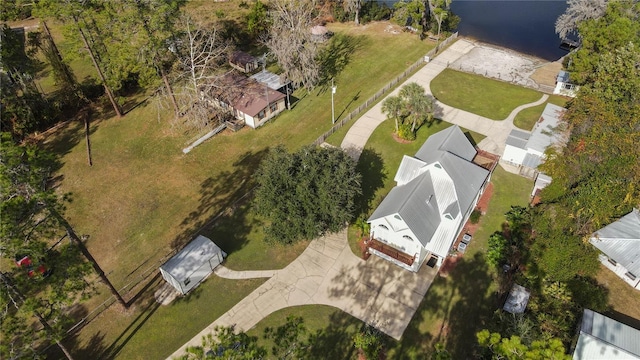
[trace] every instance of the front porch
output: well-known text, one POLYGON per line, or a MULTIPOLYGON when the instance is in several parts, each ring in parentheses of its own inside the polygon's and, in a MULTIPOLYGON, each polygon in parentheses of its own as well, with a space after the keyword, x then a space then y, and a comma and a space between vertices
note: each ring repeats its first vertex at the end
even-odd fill
POLYGON ((416 259, 417 254, 412 256, 397 249, 391 246, 381 242, 375 239, 370 239, 366 244, 368 248, 376 250, 388 256, 405 264, 412 267, 416 259))

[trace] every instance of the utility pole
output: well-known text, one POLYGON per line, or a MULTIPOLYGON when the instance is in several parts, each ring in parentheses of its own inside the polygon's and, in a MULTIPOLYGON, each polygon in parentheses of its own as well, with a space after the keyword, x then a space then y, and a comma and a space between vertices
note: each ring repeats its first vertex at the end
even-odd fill
POLYGON ((332 77, 332 81, 331 90, 332 90, 331 95, 332 113, 332 124, 335 124, 335 119, 334 102, 334 95, 336 92, 337 88, 338 87, 334 85, 334 81, 332 77))

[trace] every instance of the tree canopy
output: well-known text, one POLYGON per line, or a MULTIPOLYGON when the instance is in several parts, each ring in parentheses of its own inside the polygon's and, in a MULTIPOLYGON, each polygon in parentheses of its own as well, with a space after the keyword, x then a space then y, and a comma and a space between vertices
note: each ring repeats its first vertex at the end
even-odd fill
POLYGON ((289 153, 281 146, 272 149, 261 164, 256 176, 258 185, 255 196, 255 203, 258 213, 264 216, 269 222, 265 231, 268 240, 286 243, 291 243, 304 239, 312 239, 329 231, 338 231, 352 218, 354 210, 354 199, 361 190, 361 176, 355 170, 356 162, 340 149, 307 146, 294 153, 289 153))
POLYGON ((7 133, 3 133, 0 161, 0 253, 11 263, 26 257, 30 259, 22 266, 33 267, 25 269, 18 266, 2 270, 0 305, 4 312, 0 321, 3 341, 0 347, 0 356, 10 358, 37 358, 41 346, 56 342, 66 352, 60 342, 72 320, 66 308, 90 293, 91 288, 84 278, 92 269, 82 256, 80 249, 69 241, 63 242, 65 230, 57 215, 63 208, 54 191, 48 186, 55 161, 51 155, 34 147, 15 146, 7 133))

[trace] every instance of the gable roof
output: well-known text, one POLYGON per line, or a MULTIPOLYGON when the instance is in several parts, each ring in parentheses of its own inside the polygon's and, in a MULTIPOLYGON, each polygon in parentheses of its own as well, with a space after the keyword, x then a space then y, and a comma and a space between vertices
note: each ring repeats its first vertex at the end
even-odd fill
POLYGON ((243 67, 247 64, 257 62, 257 58, 245 52, 241 51, 234 51, 229 58, 229 61, 234 64, 237 64, 243 67))
POLYGON ((433 252, 440 253, 446 252, 451 244, 445 237, 434 239, 434 235, 441 221, 441 214, 449 213, 454 219, 461 211, 466 212, 471 206, 490 172, 471 162, 477 152, 464 135, 458 126, 452 126, 429 137, 414 158, 405 155, 396 175, 395 179, 398 183, 385 198, 370 217, 368 221, 396 214, 400 215, 404 221, 425 248, 428 243, 433 252), (460 153, 463 157, 455 153, 460 153))
POLYGON ((264 85, 259 83, 255 80, 239 74, 231 73, 224 76, 220 81, 220 85, 216 90, 216 98, 230 105, 234 108, 252 117, 254 117, 263 110, 270 104, 278 101, 287 97, 282 93, 274 90, 264 85))
POLYGON ((182 282, 188 278, 194 272, 208 262, 212 258, 218 256, 220 261, 226 255, 212 240, 204 236, 200 235, 188 244, 179 252, 162 265, 160 268, 171 275, 177 281, 182 282))
POLYGON ((415 157, 427 163, 432 163, 439 160, 445 153, 451 153, 464 159, 471 162, 477 153, 474 147, 469 141, 457 124, 430 136, 416 153, 415 157))
POLYGON ((631 212, 614 222, 595 232, 590 239, 590 243, 612 259, 623 266, 630 272, 636 276, 640 275, 640 211, 634 208, 631 212))
POLYGON ((584 309, 580 331, 580 335, 573 355, 573 359, 640 359, 640 330, 636 329, 588 309, 584 309))

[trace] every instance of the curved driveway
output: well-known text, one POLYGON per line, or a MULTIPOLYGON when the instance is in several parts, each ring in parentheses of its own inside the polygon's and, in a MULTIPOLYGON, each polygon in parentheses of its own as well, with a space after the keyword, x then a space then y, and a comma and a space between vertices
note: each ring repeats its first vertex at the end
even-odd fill
MULTIPOLYGON (((267 271, 234 271, 221 266, 215 272, 217 276, 235 279, 266 277, 268 280, 172 354, 168 359, 184 355, 187 346, 201 346, 202 337, 212 333, 216 326, 234 326, 240 330, 247 331, 269 314, 286 307, 313 304, 321 304, 333 306, 354 316, 396 339, 400 339, 437 273, 437 269, 424 265, 418 273, 412 273, 374 256, 365 261, 353 254, 347 242, 347 229, 313 240, 304 252, 284 269, 267 271)), ((492 120, 438 103, 443 114, 436 114, 445 120, 487 136, 478 146, 482 149, 501 154, 516 113, 522 109, 546 101, 546 95, 537 102, 521 106, 503 121, 492 120)), ((355 122, 340 146, 358 158, 370 135, 386 117, 380 112, 382 100, 355 122)), ((471 50, 475 46, 462 38, 449 47, 405 82, 417 82, 428 90, 430 81, 451 63, 471 50)), ((389 95, 398 94, 397 89, 389 95)))

